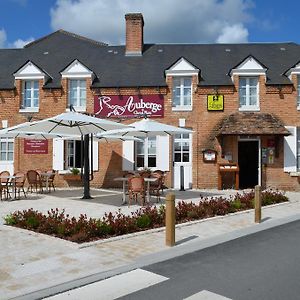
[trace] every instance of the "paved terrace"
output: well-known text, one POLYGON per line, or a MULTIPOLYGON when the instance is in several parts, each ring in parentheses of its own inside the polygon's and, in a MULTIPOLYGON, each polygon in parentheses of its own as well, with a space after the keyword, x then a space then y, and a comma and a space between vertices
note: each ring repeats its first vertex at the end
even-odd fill
MULTIPOLYGON (((53 237, 3 225, 3 217, 16 210, 33 208, 45 213, 52 208, 63 209, 72 216, 79 216, 82 212, 91 217, 101 217, 105 212, 122 210, 126 214, 139 208, 139 205, 122 205, 122 193, 118 190, 92 190, 93 200, 81 200, 82 189, 59 190, 50 194, 34 194, 23 200, 5 201, 0 202, 0 238, 1 242, 0 253, 0 299, 9 299, 28 294, 28 299, 35 299, 37 295, 29 294, 39 290, 44 290, 44 295, 49 295, 47 288, 56 286, 56 291, 64 288, 61 284, 69 283, 69 287, 73 286, 71 281, 85 277, 87 283, 91 275, 98 274, 98 278, 108 276, 106 272, 114 270, 139 263, 144 264, 151 255, 163 257, 170 249, 164 245, 165 234, 163 229, 128 235, 80 245, 53 237)), ((177 246, 171 249, 181 249, 192 246, 195 241, 203 243, 211 238, 217 238, 236 231, 254 227, 258 228, 274 221, 293 216, 300 213, 299 193, 287 193, 291 202, 263 208, 263 224, 254 225, 253 210, 240 213, 193 222, 187 225, 178 225, 176 231, 177 246)), ((201 190, 195 191, 176 192, 176 200, 199 201, 200 196, 209 197, 220 195, 228 197, 236 192, 234 191, 201 190)), ((150 200, 155 203, 156 198, 150 200)))

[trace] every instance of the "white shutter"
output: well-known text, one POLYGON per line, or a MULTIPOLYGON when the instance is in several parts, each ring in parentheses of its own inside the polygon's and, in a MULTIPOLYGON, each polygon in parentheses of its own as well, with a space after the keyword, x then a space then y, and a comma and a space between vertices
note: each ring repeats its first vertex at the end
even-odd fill
POLYGON ((157 150, 156 148, 157 156, 157 169, 164 171, 169 171, 169 152, 170 154, 169 147, 169 136, 157 136, 157 150))
POLYGON ((122 167, 123 171, 130 171, 134 170, 134 141, 123 141, 123 158, 122 167))
POLYGON ((291 135, 284 137, 284 172, 296 172, 297 170, 297 127, 291 126, 286 126, 286 129, 290 131, 291 135))
POLYGON ((64 141, 65 140, 56 138, 54 139, 53 140, 53 169, 56 170, 60 170, 58 171, 64 170, 64 141))
POLYGON ((94 171, 98 171, 99 169, 99 142, 97 141, 93 141, 93 169, 94 171))

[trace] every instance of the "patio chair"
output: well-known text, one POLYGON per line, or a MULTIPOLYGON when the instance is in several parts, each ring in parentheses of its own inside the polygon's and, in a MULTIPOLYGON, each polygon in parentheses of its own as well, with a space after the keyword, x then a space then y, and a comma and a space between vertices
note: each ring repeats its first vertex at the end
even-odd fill
MULTIPOLYGON (((51 190, 51 186, 55 192, 54 180, 56 172, 54 171, 56 170, 51 169, 52 170, 47 170, 46 172, 47 174, 51 174, 49 178, 48 176, 48 187, 50 193, 51 190)), ((41 176, 41 178, 43 186, 46 186, 47 182, 47 177, 41 176)))
POLYGON ((156 181, 151 183, 150 186, 149 191, 150 195, 153 195, 157 197, 157 202, 160 202, 160 197, 161 195, 160 190, 162 190, 163 180, 163 175, 154 172, 152 175, 153 177, 157 177, 157 179, 156 181))
POLYGON ((4 178, 11 175, 10 174, 8 171, 3 171, 0 173, 0 177, 1 193, 1 201, 2 199, 2 192, 5 196, 7 200, 8 198, 9 196, 10 198, 9 185, 10 187, 10 182, 9 178, 4 178))
MULTIPOLYGON (((156 177, 155 176, 157 175, 161 176, 161 190, 163 194, 163 190, 165 187, 165 177, 166 175, 164 171, 160 170, 155 170, 152 174, 152 176, 156 177)), ((154 185, 156 184, 155 182, 154 185)))
POLYGON ((17 177, 14 179, 14 183, 16 191, 17 193, 18 191, 18 195, 19 199, 20 197, 21 190, 24 194, 25 198, 27 198, 26 193, 24 187, 25 182, 26 178, 25 174, 22 172, 17 172, 13 175, 17 177))
POLYGON ((128 183, 128 187, 129 197, 128 206, 130 206, 131 202, 131 201, 134 197, 136 204, 137 202, 137 196, 139 195, 141 199, 141 205, 144 205, 145 201, 145 188, 144 181, 143 177, 139 176, 133 176, 129 178, 128 183))
POLYGON ((34 186, 37 193, 38 191, 38 186, 41 192, 43 192, 42 182, 39 173, 35 170, 31 170, 27 171, 27 176, 28 184, 27 193, 30 189, 32 194, 33 190, 33 188, 34 186))

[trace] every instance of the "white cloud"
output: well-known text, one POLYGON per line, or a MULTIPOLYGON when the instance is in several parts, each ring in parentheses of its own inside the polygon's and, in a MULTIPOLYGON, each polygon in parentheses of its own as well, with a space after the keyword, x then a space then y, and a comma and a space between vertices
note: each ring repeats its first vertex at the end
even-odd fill
POLYGON ((217 42, 220 43, 240 43, 247 42, 248 40, 248 30, 245 28, 244 28, 242 24, 235 24, 233 25, 227 26, 222 29, 222 31, 221 35, 217 38, 217 42))
POLYGON ((15 48, 22 48, 27 44, 35 40, 32 37, 26 40, 18 39, 12 43, 12 47, 15 48))
POLYGON ((248 32, 245 24, 253 19, 250 12, 253 5, 251 0, 190 0, 186 1, 178 0, 90 0, 57 0, 55 5, 51 10, 51 25, 53 30, 63 29, 89 37, 101 41, 117 44, 124 43, 125 37, 125 23, 124 14, 132 12, 139 12, 143 13, 145 22, 144 37, 146 43, 197 43, 202 42, 211 43, 226 39, 227 42, 247 42, 248 32), (233 32, 236 34, 231 39, 227 32, 233 32))
POLYGON ((0 48, 22 48, 27 44, 35 40, 33 39, 35 38, 31 37, 25 40, 19 39, 11 43, 7 41, 7 35, 5 29, 2 28, 0 31, 0 48))
POLYGON ((0 31, 0 48, 4 48, 6 44, 6 39, 7 39, 6 35, 6 31, 2 28, 0 31))

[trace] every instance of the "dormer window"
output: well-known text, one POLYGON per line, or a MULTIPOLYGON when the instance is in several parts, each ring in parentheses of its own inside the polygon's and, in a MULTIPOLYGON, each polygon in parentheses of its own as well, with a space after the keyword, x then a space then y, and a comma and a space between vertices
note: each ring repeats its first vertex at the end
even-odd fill
POLYGON ((172 102, 172 106, 173 108, 184 109, 191 109, 192 105, 192 78, 190 77, 174 77, 173 80, 173 85, 172 102))
POLYGON ((196 78, 196 83, 198 80, 200 70, 191 63, 182 57, 174 64, 167 70, 165 72, 166 76, 172 77, 172 111, 192 111, 192 94, 193 78, 197 77, 196 78))
POLYGON ((76 59, 61 72, 62 78, 68 79, 68 94, 69 94, 68 98, 67 111, 72 104, 76 111, 86 111, 86 92, 87 80, 88 78, 92 79, 93 72, 89 69, 86 66, 76 59))
POLYGON ((258 77, 240 77, 239 80, 239 100, 240 110, 258 110, 259 108, 259 94, 258 89, 259 91, 258 84, 258 77))
POLYGON ((25 109, 32 109, 37 108, 38 110, 39 104, 39 81, 37 80, 24 80, 23 83, 23 89, 22 93, 23 97, 22 102, 22 108, 25 109))
POLYGON ((84 79, 70 79, 69 82, 69 101, 68 106, 73 105, 74 109, 80 111, 85 111, 86 109, 86 80, 84 79))

